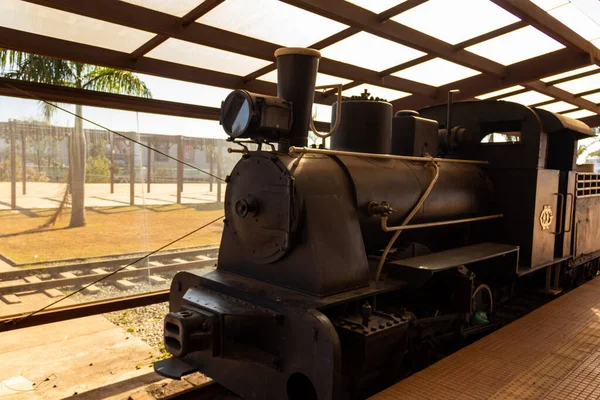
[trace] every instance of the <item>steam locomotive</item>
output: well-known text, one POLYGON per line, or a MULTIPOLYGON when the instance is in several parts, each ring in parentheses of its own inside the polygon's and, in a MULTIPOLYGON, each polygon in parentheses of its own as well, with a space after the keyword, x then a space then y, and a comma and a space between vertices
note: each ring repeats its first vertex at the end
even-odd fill
POLYGON ((495 325, 494 307, 510 294, 515 282, 525 275, 541 274, 548 292, 557 292, 571 280, 597 275, 600 250, 600 198, 598 174, 576 172, 577 140, 593 136, 591 129, 581 122, 542 110, 502 101, 468 101, 393 114, 391 103, 367 95, 340 99, 332 108, 332 132, 328 133, 330 146, 307 146, 319 56, 318 50, 286 48, 276 51, 278 66, 278 97, 266 96, 235 89, 222 104, 221 124, 243 155, 227 179, 224 226, 217 269, 207 274, 180 271, 171 282, 170 311, 164 322, 164 344, 173 357, 154 364, 158 374, 176 379, 198 370, 245 399, 323 400, 365 398, 416 369, 439 338, 481 332, 495 325), (258 149, 247 150, 252 142, 258 149))

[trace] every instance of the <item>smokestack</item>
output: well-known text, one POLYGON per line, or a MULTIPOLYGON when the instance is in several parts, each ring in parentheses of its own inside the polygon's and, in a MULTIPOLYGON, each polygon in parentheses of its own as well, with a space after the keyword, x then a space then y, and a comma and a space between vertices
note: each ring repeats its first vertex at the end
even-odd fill
POLYGON ((304 48, 282 48, 275 51, 278 73, 277 96, 292 103, 293 114, 292 127, 287 139, 280 141, 278 148, 280 152, 287 152, 290 146, 307 146, 308 140, 309 123, 312 116, 312 108, 319 60, 321 56, 318 50, 304 48))

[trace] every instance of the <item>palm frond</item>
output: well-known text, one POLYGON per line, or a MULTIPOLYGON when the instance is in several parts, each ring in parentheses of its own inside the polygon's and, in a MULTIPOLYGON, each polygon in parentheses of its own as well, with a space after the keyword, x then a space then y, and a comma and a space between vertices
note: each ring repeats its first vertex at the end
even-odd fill
POLYGON ((14 69, 23 62, 23 60, 30 55, 27 53, 5 49, 0 49, 0 72, 4 73, 6 70, 10 70, 14 69))
POLYGON ((21 62, 12 70, 6 73, 5 76, 10 78, 27 80, 35 82, 68 86, 73 86, 74 77, 74 73, 71 62, 65 61, 43 56, 30 54, 26 57, 21 58, 21 62))
POLYGON ((57 109, 56 104, 58 103, 48 102, 39 102, 39 109, 46 123, 50 123, 52 116, 56 113, 57 109))
POLYGON ((134 95, 148 98, 152 97, 150 90, 142 80, 132 72, 112 69, 113 68, 95 67, 86 71, 87 73, 84 78, 84 82, 83 87, 87 89, 95 90, 113 93, 134 95))

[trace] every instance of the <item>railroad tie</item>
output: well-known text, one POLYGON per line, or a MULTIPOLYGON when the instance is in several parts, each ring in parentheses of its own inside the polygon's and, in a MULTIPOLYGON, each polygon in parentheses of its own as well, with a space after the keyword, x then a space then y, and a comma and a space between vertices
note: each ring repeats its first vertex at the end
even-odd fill
POLYGON ((83 288, 84 293, 89 294, 95 294, 99 292, 100 292, 101 289, 97 286, 96 285, 93 285, 89 286, 84 289, 83 288))
POLYGON ((105 270, 101 268, 94 268, 96 269, 92 269, 92 272, 96 274, 108 274, 108 271, 105 270))
POLYGON ((74 274, 70 272, 61 272, 60 275, 64 278, 68 279, 72 278, 76 278, 77 276, 74 274))
POLYGON ((43 292, 48 296, 52 298, 55 298, 64 296, 64 294, 60 291, 56 289, 48 289, 43 292))
POLYGON ((211 257, 198 255, 197 254, 196 258, 201 261, 207 261, 211 259, 211 257))
POLYGON ((160 266, 164 265, 164 264, 158 261, 149 261, 148 264, 152 266, 160 266))
POLYGON ((152 275, 148 277, 152 284, 153 283, 160 284, 165 282, 167 280, 157 275, 152 275))
POLYGON ((10 294, 6 295, 0 296, 5 303, 10 304, 17 304, 23 302, 16 295, 10 294))
POLYGON ((42 280, 35 276, 28 276, 23 279, 28 283, 37 283, 42 282, 40 281, 42 280))
POLYGON ((118 280, 115 282, 116 286, 117 286, 122 289, 129 289, 135 286, 135 284, 127 280, 123 280, 125 279, 121 280, 118 280))
POLYGON ((185 260, 180 258, 176 258, 172 260, 173 262, 180 263, 185 263, 189 262, 185 260))

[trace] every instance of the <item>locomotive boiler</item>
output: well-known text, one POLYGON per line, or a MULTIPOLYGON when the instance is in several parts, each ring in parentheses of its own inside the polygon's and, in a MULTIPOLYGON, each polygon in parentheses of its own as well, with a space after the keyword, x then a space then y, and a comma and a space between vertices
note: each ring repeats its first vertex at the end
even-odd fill
MULTIPOLYGON (((588 127, 576 121, 512 103, 490 102, 458 102, 450 111, 444 106, 394 113, 390 103, 367 95, 341 99, 332 108, 332 132, 318 136, 329 137, 330 145, 307 146, 319 54, 315 49, 278 49, 278 92, 276 97, 235 90, 222 104, 221 124, 233 142, 240 144, 242 157, 227 178, 224 227, 216 271, 205 274, 184 271, 176 275, 171 286, 170 311, 164 322, 165 347, 174 357, 155 363, 156 372, 174 379, 198 370, 245 399, 350 399, 367 397, 421 366, 438 339, 493 328, 494 299, 519 276, 539 270, 557 274, 596 257, 590 250, 584 260, 573 255, 573 231, 564 228, 566 223, 576 224, 574 155, 577 140, 592 134, 588 127), (498 144, 495 134, 506 139, 498 144)), ((596 209, 590 205, 593 223, 600 223, 596 209)))

